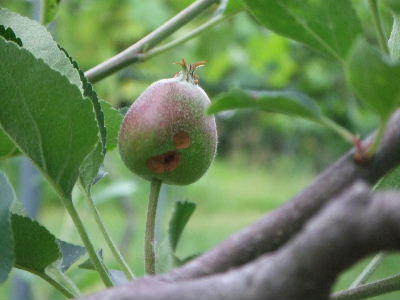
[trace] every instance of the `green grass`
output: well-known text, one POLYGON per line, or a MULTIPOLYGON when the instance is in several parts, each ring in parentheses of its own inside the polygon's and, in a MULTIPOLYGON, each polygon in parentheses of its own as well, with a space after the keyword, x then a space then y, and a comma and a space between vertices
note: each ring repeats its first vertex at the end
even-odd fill
MULTIPOLYGON (((292 197, 310 183, 316 175, 307 165, 292 158, 280 158, 263 167, 248 165, 245 160, 233 161, 217 160, 203 178, 189 186, 164 186, 160 203, 160 215, 157 233, 160 249, 165 245, 167 227, 174 200, 188 200, 196 203, 197 207, 184 232, 178 247, 178 256, 183 257, 204 252, 211 248, 235 232, 254 222, 292 197)), ((135 229, 132 243, 127 258, 137 276, 143 275, 143 247, 144 229, 149 183, 130 174, 118 159, 116 153, 112 153, 105 164, 110 174, 94 187, 95 198, 100 198, 112 184, 131 182, 136 190, 129 198, 134 208, 134 219, 135 229)), ((41 216, 41 222, 57 236, 67 241, 82 244, 73 226, 52 191, 46 188, 46 201, 41 216)), ((109 201, 101 202, 98 207, 113 237, 118 243, 126 223, 124 212, 117 197, 111 197, 109 201)), ((106 247, 85 202, 80 196, 79 192, 75 191, 78 209, 88 228, 92 238, 99 249, 103 248, 107 266, 117 268, 111 257, 110 251, 106 247)), ((75 265, 68 273, 86 293, 100 290, 102 285, 95 272, 78 269, 75 265)), ((394 274, 400 270, 399 255, 391 255, 385 259, 384 263, 377 271, 373 278, 377 279, 394 274)), ((63 299, 64 298, 41 280, 28 276, 34 282, 35 298, 63 299)), ((347 288, 368 261, 366 259, 344 274, 338 282, 336 289, 347 288)), ((0 298, 7 298, 10 287, 10 282, 0 287, 0 298)), ((388 299, 399 298, 400 294, 396 293, 382 296, 376 299, 388 299)), ((159 261, 164 262, 162 253, 159 261)))

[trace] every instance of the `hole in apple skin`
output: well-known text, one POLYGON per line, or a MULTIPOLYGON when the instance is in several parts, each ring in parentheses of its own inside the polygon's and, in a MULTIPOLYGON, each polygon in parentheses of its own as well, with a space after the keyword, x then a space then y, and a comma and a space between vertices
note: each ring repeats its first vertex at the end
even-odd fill
POLYGON ((170 172, 176 169, 180 165, 181 161, 181 154, 178 152, 174 151, 170 151, 160 155, 154 156, 148 159, 147 164, 148 168, 155 173, 160 174, 166 172, 170 172))
POLYGON ((177 149, 185 149, 189 147, 190 147, 192 141, 190 136, 187 132, 183 131, 179 131, 181 132, 176 133, 173 138, 175 145, 177 149))

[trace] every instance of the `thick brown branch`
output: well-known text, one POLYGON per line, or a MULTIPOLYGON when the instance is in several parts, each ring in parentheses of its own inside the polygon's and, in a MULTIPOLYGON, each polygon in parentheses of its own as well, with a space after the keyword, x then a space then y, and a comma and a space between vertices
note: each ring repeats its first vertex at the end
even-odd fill
MULTIPOLYGON (((400 163, 400 109, 392 117, 379 150, 375 156, 368 164, 362 165, 356 163, 353 158, 353 151, 350 151, 324 172, 308 187, 286 204, 267 215, 257 222, 232 236, 208 252, 180 268, 161 276, 162 280, 174 280, 194 278, 225 271, 250 261, 264 253, 274 251, 284 244, 301 229, 308 219, 320 210, 329 200, 355 182, 361 179, 373 184, 394 167, 400 163)), ((373 137, 369 137, 363 144, 370 144, 373 137)))
POLYGON ((162 282, 150 277, 133 282, 123 286, 115 287, 81 299, 160 299, 264 299, 328 299, 330 290, 337 277, 341 272, 359 259, 375 251, 400 249, 400 192, 385 192, 374 195, 370 193, 369 189, 364 183, 355 183, 352 188, 346 191, 311 220, 299 234, 277 252, 261 256, 258 260, 234 270, 197 279, 184 280, 176 282, 162 282))

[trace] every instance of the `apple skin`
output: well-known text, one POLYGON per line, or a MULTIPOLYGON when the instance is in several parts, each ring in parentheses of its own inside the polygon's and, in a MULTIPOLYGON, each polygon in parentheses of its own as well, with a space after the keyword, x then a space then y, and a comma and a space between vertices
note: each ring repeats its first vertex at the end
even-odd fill
POLYGON ((208 169, 215 156, 217 147, 217 134, 215 118, 207 114, 207 109, 210 104, 210 100, 202 88, 197 85, 197 80, 186 81, 183 76, 159 80, 148 87, 131 106, 124 119, 119 133, 119 150, 123 161, 132 172, 148 180, 158 179, 167 184, 186 185, 197 181, 208 169))

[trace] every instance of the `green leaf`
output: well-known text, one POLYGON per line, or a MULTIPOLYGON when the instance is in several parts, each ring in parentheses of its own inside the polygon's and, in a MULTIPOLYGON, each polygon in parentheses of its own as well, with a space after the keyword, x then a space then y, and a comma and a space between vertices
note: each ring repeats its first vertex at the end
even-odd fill
POLYGON ((297 92, 285 91, 251 91, 238 89, 234 89, 229 92, 224 93, 218 97, 216 101, 210 106, 209 113, 215 113, 226 110, 242 108, 253 108, 260 109, 271 112, 275 112, 293 116, 299 117, 318 122, 321 122, 321 113, 319 108, 313 100, 306 96, 297 92))
POLYGON ((15 145, 14 144, 4 132, 3 132, 0 127, 0 159, 3 159, 11 157, 19 153, 19 152, 15 145))
POLYGON ((12 204, 15 199, 15 194, 13 189, 8 179, 4 173, 0 172, 0 283, 4 282, 7 278, 9 273, 14 265, 14 243, 12 235, 12 230, 10 216, 10 209, 12 204))
POLYGON ((45 63, 49 65, 52 69, 56 70, 65 76, 82 91, 82 86, 79 74, 75 68, 71 64, 68 58, 58 47, 57 43, 53 39, 51 35, 44 26, 30 19, 5 9, 0 9, 0 25, 12 28, 16 36, 21 39, 24 48, 30 51, 35 57, 43 59, 45 63))
POLYGON ((13 214, 11 218, 12 224, 13 235, 15 243, 15 267, 29 271, 33 273, 45 273, 45 268, 61 257, 59 245, 56 238, 44 227, 37 222, 27 217, 13 214))
POLYGON ((397 167, 379 181, 374 188, 374 190, 378 190, 395 189, 400 189, 400 167, 397 167))
MULTIPOLYGON (((18 150, 14 144, 4 132, 3 132, 1 128, 0 129, 0 159, 3 159, 11 157, 19 153, 19 151, 18 150)), ((7 40, 15 42, 20 46, 22 46, 22 41, 18 38, 15 35, 15 34, 11 28, 7 28, 2 25, 0 25, 0 36, 2 36, 7 40)))
POLYGON ((174 209, 169 225, 169 239, 171 248, 173 252, 175 252, 180 238, 185 226, 196 208, 196 204, 191 202, 185 201, 176 201, 174 209))
POLYGON ((394 13, 400 15, 400 2, 397 0, 383 0, 383 3, 394 13))
POLYGON ((353 51, 348 61, 347 73, 351 86, 358 96, 369 108, 380 116, 382 120, 386 120, 400 103, 400 85, 398 81, 400 77, 400 64, 391 62, 388 58, 384 57, 374 48, 370 46, 364 41, 359 41, 353 51))
POLYGON ((99 141, 93 150, 85 159, 82 163, 80 168, 80 172, 79 179, 84 189, 90 193, 91 187, 94 183, 98 175, 101 166, 104 159, 104 154, 102 150, 102 145, 99 141))
POLYGON ((65 49, 60 46, 58 46, 61 51, 63 51, 70 61, 72 65, 76 70, 79 74, 83 88, 83 95, 91 100, 93 105, 96 116, 96 121, 97 119, 100 135, 100 140, 103 146, 102 150, 105 155, 106 150, 105 145, 106 144, 107 132, 105 125, 105 121, 104 116, 100 102, 96 92, 94 90, 91 83, 86 78, 83 71, 80 68, 78 64, 68 53, 65 49))
POLYGON ((64 272, 67 271, 72 265, 87 253, 86 249, 85 247, 73 244, 60 240, 59 239, 59 243, 62 255, 61 269, 63 273, 64 272))
POLYGON ((105 119, 105 123, 107 130, 107 136, 106 145, 107 151, 111 151, 112 150, 117 146, 118 142, 119 129, 123 120, 123 115, 117 110, 113 108, 111 104, 103 100, 99 100, 104 114, 105 119))
POLYGON ((4 37, 7 40, 15 42, 20 46, 22 46, 22 42, 21 39, 17 38, 14 32, 11 28, 7 28, 3 25, 0 25, 0 35, 4 37))
POLYGON ((46 24, 50 23, 55 17, 58 11, 61 0, 44 0, 43 3, 43 23, 46 24))
POLYGON ((353 43, 361 32, 361 28, 360 23, 350 1, 346 0, 303 0, 299 1, 289 0, 243 0, 248 8, 262 25, 277 33, 301 42, 311 47, 319 50, 341 60, 345 59, 353 43))
POLYGON ((0 67, 0 93, 1 97, 0 124, 5 132, 9 135, 18 146, 41 170, 47 177, 58 191, 69 197, 78 176, 79 167, 84 159, 93 149, 98 139, 98 130, 91 102, 83 97, 76 85, 72 85, 64 76, 52 69, 44 62, 38 59, 25 49, 18 47, 15 43, 6 41, 0 37, 0 56, 2 60, 0 67))
POLYGON ((217 10, 216 13, 217 15, 219 12, 219 10, 223 11, 223 14, 226 15, 236 14, 237 13, 244 10, 245 8, 242 0, 222 0, 220 5, 217 10))
POLYGON ((99 139, 97 145, 85 159, 82 164, 80 170, 80 181, 84 189, 89 193, 92 185, 93 185, 98 177, 99 170, 103 162, 106 151, 107 134, 107 130, 105 126, 105 120, 103 110, 99 100, 97 94, 93 89, 91 84, 84 75, 84 73, 79 67, 76 61, 72 59, 72 58, 65 49, 59 46, 60 50, 63 51, 70 61, 73 66, 79 73, 83 88, 83 94, 91 100, 95 112, 99 133, 99 139))

